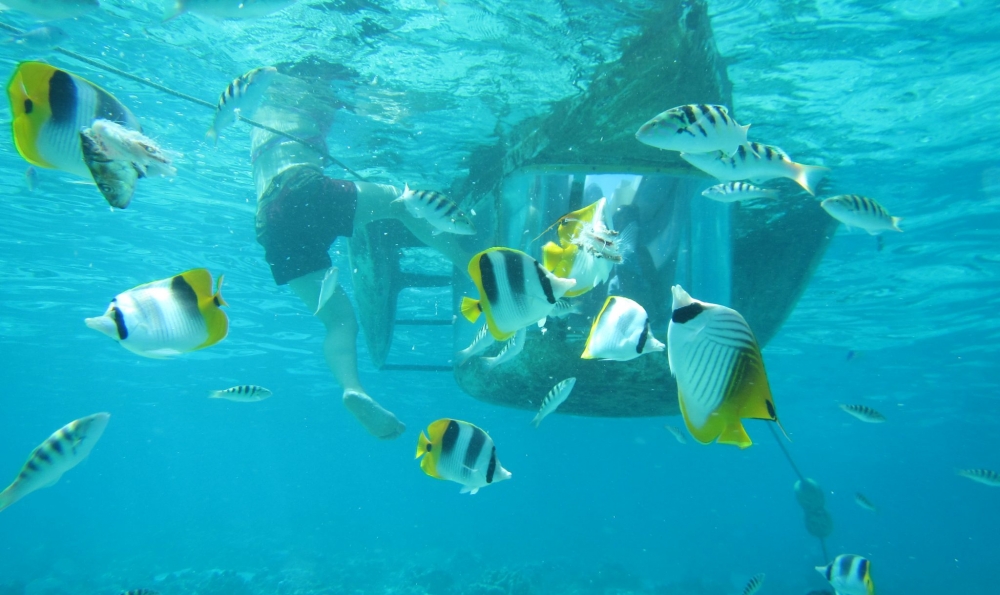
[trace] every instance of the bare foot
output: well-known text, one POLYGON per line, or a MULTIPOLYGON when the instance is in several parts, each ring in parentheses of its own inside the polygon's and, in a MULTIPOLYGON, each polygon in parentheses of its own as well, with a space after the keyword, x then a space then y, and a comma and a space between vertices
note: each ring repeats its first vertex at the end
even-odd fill
POLYGON ((343 395, 343 402, 346 408, 353 414, 369 433, 378 438, 388 440, 395 439, 405 431, 405 425, 397 419, 395 415, 381 406, 366 394, 354 391, 345 391, 343 395))

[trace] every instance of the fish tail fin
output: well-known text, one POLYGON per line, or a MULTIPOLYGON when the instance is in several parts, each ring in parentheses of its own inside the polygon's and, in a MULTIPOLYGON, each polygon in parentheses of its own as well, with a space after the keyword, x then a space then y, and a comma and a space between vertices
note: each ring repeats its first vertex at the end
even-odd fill
POLYGON ((892 218, 891 216, 892 225, 892 229, 896 231, 902 232, 903 230, 897 226, 902 221, 902 217, 898 217, 894 216, 892 218))
POLYGON ((213 298, 220 307, 224 306, 228 307, 228 303, 224 300, 221 293, 221 289, 223 282, 224 278, 224 274, 220 274, 216 282, 215 290, 213 293, 213 298))
POLYGON ((179 16, 187 10, 186 5, 186 0, 175 0, 173 7, 167 9, 164 14, 163 18, 161 22, 165 22, 173 19, 179 16))
POLYGON ((808 192, 812 195, 816 194, 815 190, 819 182, 831 169, 821 166, 816 166, 795 164, 795 175, 793 179, 808 192))
POLYGON ((480 301, 471 298, 467 296, 465 296, 462 301, 461 308, 461 312, 468 321, 474 323, 479 317, 482 312, 480 301))
POLYGON ((415 458, 419 458, 429 452, 429 446, 433 446, 431 442, 422 430, 418 439, 418 445, 417 443, 415 458))
POLYGON ((531 420, 530 425, 537 429, 540 425, 541 421, 541 419, 540 415, 535 414, 537 415, 531 420))
POLYGON ((218 145, 218 134, 213 125, 213 127, 208 130, 205 135, 206 139, 212 142, 213 145, 216 146, 218 145))
POLYGON ((0 493, 0 511, 2 511, 18 500, 20 498, 16 495, 15 488, 16 483, 9 486, 0 493))
POLYGON ((214 390, 216 391, 210 391, 208 398, 218 399, 219 398, 223 398, 224 394, 224 391, 218 390, 214 390))

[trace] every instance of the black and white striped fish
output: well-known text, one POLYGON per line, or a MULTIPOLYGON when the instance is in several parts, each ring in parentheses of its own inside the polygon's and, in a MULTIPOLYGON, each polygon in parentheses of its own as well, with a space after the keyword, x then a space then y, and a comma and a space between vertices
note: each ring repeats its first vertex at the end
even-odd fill
POLYGON ((898 225, 902 218, 892 216, 882 205, 870 198, 858 195, 840 195, 823 200, 819 205, 831 216, 849 227, 855 227, 863 229, 871 235, 877 235, 885 231, 893 231, 902 232, 898 225))
POLYGON ((63 474, 77 465, 87 457, 103 433, 110 418, 109 413, 98 413, 71 422, 54 433, 32 452, 16 479, 4 490, 0 493, 0 512, 33 491, 56 484, 63 474))
POLYGON ((594 321, 581 358, 620 361, 627 361, 648 353, 659 352, 665 350, 665 345, 653 336, 647 313, 641 305, 628 298, 617 296, 609 296, 600 312, 594 321))
POLYGON ((563 380, 556 384, 549 392, 543 400, 538 412, 531 422, 536 429, 545 417, 555 411, 568 397, 574 388, 576 381, 576 377, 572 377, 563 380))
POLYGON ((761 198, 775 198, 779 193, 775 190, 761 188, 745 182, 729 182, 710 187, 702 192, 702 196, 719 202, 728 203, 761 198))
POLYGON ((688 431, 701 443, 717 442, 745 448, 753 444, 742 424, 741 419, 778 420, 760 348, 746 320, 734 309, 694 299, 678 284, 672 287, 673 300, 671 321, 668 326, 667 348, 670 370, 677 382, 678 400, 688 431))
POLYGON ((481 314, 485 315, 488 327, 495 340, 504 341, 513 336, 518 329, 524 328, 548 316, 554 309, 558 300, 576 285, 576 280, 558 278, 525 253, 508 248, 494 247, 477 254, 470 260, 468 271, 479 292, 479 300, 464 296, 460 312, 471 322, 475 322, 481 314))
POLYGON ((644 124, 635 135, 640 142, 657 148, 692 153, 701 153, 721 151, 731 155, 741 145, 747 142, 747 132, 750 125, 741 126, 730 116, 726 107, 719 105, 691 104, 676 107, 661 113, 644 124))
POLYGON ((435 421, 428 426, 426 434, 421 431, 416 451, 416 458, 422 458, 420 466, 425 473, 432 477, 457 482, 463 486, 461 493, 477 493, 480 488, 510 478, 512 474, 501 466, 497 458, 495 445, 489 435, 483 430, 468 422, 445 418, 435 421))
POLYGON ((476 231, 473 222, 456 204, 441 193, 423 190, 415 192, 406 185, 403 194, 392 202, 401 202, 413 217, 427 220, 435 229, 433 236, 443 232, 461 235, 474 235, 476 231))
POLYGON ((751 578, 746 585, 741 595, 755 595, 761 588, 765 578, 765 573, 758 573, 751 578))
POLYGON ((122 591, 119 595, 160 595, 158 591, 147 589, 132 589, 134 590, 122 591))
POLYGON ((846 554, 837 556, 830 565, 816 567, 817 571, 827 580, 834 589, 837 595, 874 595, 875 589, 871 576, 871 565, 869 561, 861 556, 846 554))
POLYGON ((986 469, 964 469, 956 471, 958 475, 985 485, 993 487, 1000 487, 1000 473, 986 469))
POLYGON ((209 394, 209 398, 224 399, 236 402, 256 402, 264 400, 272 396, 273 392, 264 387, 255 385, 241 385, 222 390, 213 391, 209 394))
POLYGON ((251 70, 232 81, 220 96, 216 109, 212 127, 206 132, 206 137, 217 144, 219 133, 237 120, 237 114, 246 117, 251 117, 263 98, 264 94, 276 75, 277 69, 273 67, 264 67, 251 70))
POLYGON ((526 339, 526 329, 522 328, 516 331, 514 335, 504 343, 500 350, 495 356, 482 358, 484 365, 488 371, 501 364, 511 361, 517 357, 523 350, 526 339))
POLYGON ((868 510, 872 512, 877 512, 876 506, 862 493, 858 492, 855 496, 855 503, 860 507, 864 509, 868 510))
POLYGON ((483 352, 496 342, 490 333, 488 325, 483 324, 470 345, 466 348, 456 353, 456 364, 459 366, 463 365, 467 360, 473 356, 483 352))
POLYGON ((865 405, 847 404, 841 404, 840 408, 847 413, 860 420, 867 423, 882 423, 886 421, 886 417, 874 409, 865 405))
POLYGON ((750 142, 740 146, 732 156, 727 156, 723 152, 705 153, 681 153, 680 156, 695 167, 723 181, 732 181, 749 179, 761 182, 780 177, 792 179, 811 194, 815 194, 816 185, 829 169, 825 167, 805 165, 793 162, 786 153, 779 148, 754 142, 750 142))

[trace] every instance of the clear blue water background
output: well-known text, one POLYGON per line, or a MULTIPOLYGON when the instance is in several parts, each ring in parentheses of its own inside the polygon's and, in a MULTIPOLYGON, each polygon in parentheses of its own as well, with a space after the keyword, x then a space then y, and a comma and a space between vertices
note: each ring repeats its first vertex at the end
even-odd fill
MULTIPOLYGON (((322 583, 328 592, 419 592, 406 577, 436 567, 461 577, 507 567, 534 573, 537 593, 638 591, 668 584, 665 593, 738 593, 755 572, 768 574, 762 593, 798 594, 825 586, 812 567, 823 562, 816 540, 806 534, 791 488, 795 477, 762 422, 747 425, 757 445, 749 450, 678 443, 662 427, 680 418, 614 420, 552 416, 537 431, 528 426, 532 413, 483 405, 460 392, 449 374, 378 373, 361 357, 363 382, 409 426, 401 440, 375 442, 346 413, 320 355, 320 327, 287 289, 274 287, 253 232, 254 200, 245 127, 230 129, 217 149, 201 141, 212 114, 197 106, 61 58, 2 46, 0 60, 7 73, 23 58, 46 58, 107 87, 140 116, 149 135, 183 155, 176 180, 144 180, 130 209, 111 213, 94 189, 63 173, 43 171, 35 194, 25 190, 23 163, 9 142, 0 143, 4 216, 0 220, 0 370, 0 479, 15 476, 30 449, 67 421, 98 411, 112 412, 111 425, 90 458, 49 489, 36 492, 0 515, 0 582, 29 583, 30 593, 106 593, 142 586, 180 593, 156 576, 184 569, 277 572, 322 583), (172 361, 142 360, 83 326, 119 291, 196 266, 225 273, 232 334, 217 347, 172 361), (490 431, 513 480, 461 498, 456 484, 428 479, 411 458, 419 429, 441 416, 468 420, 490 431), (255 406, 207 400, 206 391, 242 383, 268 385, 276 396, 255 406)), ((828 551, 870 557, 879 594, 995 593, 1000 491, 956 477, 955 468, 1000 468, 997 352, 1000 188, 998 71, 1000 23, 990 2, 730 2, 710 4, 718 50, 729 58, 735 111, 756 137, 781 146, 797 160, 831 166, 831 191, 872 195, 904 219, 905 233, 887 236, 882 252, 867 234, 840 230, 791 318, 764 352, 775 397, 799 467, 823 486, 835 524, 828 551), (836 408, 855 401, 876 407, 890 419, 883 425, 863 425, 836 408), (853 503, 857 490, 881 507, 876 516, 853 503)), ((399 183, 413 178, 446 188, 475 143, 489 142, 497 121, 513 123, 570 93, 633 32, 645 3, 384 2, 385 10, 329 11, 308 0, 266 20, 220 23, 188 16, 160 25, 158 3, 105 0, 103 11, 61 26, 73 36, 64 46, 209 100, 233 75, 312 50, 356 69, 370 84, 345 89, 364 110, 342 113, 330 138, 331 152, 365 173, 399 183)), ((450 333, 440 328, 406 327, 397 332, 391 363, 445 363, 451 356, 450 333)), ((450 310, 450 291, 404 294, 406 316, 437 317, 450 310)), ((24 27, 28 22, 5 12, 3 21, 24 27)))

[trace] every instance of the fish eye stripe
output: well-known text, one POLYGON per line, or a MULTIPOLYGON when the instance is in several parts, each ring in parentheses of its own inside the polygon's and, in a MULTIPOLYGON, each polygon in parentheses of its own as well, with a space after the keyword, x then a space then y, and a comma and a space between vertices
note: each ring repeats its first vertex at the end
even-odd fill
POLYGON ((546 300, 551 304, 556 304, 556 302, 551 281, 547 275, 545 269, 535 260, 534 264, 538 278, 546 297, 546 300))
POLYGON ((486 480, 487 484, 491 484, 494 476, 497 464, 496 450, 495 445, 492 449, 486 475, 486 480))
POLYGON ((129 337, 129 332, 125 322, 123 312, 116 306, 112 306, 111 309, 119 340, 125 340, 129 337))

